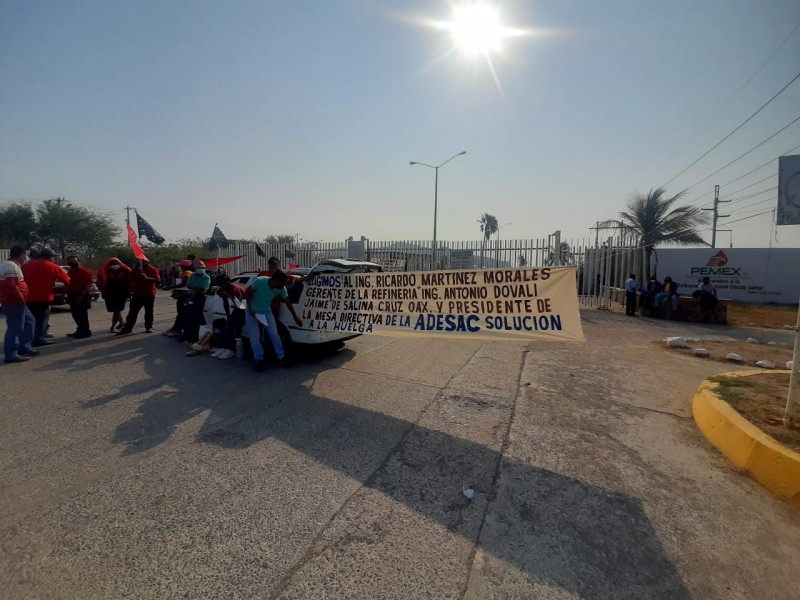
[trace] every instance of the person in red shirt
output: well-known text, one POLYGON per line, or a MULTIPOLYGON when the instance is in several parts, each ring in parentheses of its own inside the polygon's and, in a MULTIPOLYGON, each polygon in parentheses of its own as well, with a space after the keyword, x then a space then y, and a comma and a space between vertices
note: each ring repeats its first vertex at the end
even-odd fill
POLYGON ((139 312, 144 307, 144 317, 145 333, 152 332, 154 302, 156 297, 157 285, 160 275, 158 270, 145 260, 135 264, 130 276, 131 299, 130 306, 125 325, 116 335, 130 334, 137 320, 139 312))
POLYGON ((117 329, 122 329, 124 325, 123 313, 130 295, 130 278, 131 268, 124 264, 116 257, 111 257, 105 261, 97 274, 97 283, 105 302, 107 311, 113 315, 110 329, 111 334, 117 329))
POLYGON ((67 256, 67 263, 70 267, 69 276, 70 280, 67 286, 67 298, 76 327, 76 332, 67 335, 76 339, 88 338, 92 334, 90 329, 88 311, 91 306, 91 298, 90 293, 93 282, 93 276, 91 271, 81 265, 78 256, 67 256))
MULTIPOLYGON (((280 260, 276 257, 270 257, 268 260, 268 268, 259 272, 258 276, 265 276, 270 277, 277 271, 282 271, 282 266, 280 260)), ((316 277, 318 273, 309 273, 304 276, 299 276, 286 273, 287 279, 287 285, 292 285, 308 281, 316 277)), ((272 309, 276 316, 276 318, 280 307, 281 301, 277 296, 273 300, 272 309)))
POLYGON ((19 246, 15 246, 10 249, 9 260, 0 265, 0 303, 6 316, 7 327, 4 338, 4 362, 8 364, 28 361, 28 357, 37 355, 38 351, 31 349, 35 324, 35 319, 25 304, 28 290, 21 267, 27 258, 25 250, 19 246))
POLYGON ((45 339, 48 331, 55 282, 59 281, 65 284, 69 284, 69 277, 63 269, 52 261, 55 256, 51 249, 44 248, 36 259, 30 261, 21 267, 29 289, 26 303, 36 322, 34 333, 33 346, 43 346, 53 344, 52 340, 45 339))

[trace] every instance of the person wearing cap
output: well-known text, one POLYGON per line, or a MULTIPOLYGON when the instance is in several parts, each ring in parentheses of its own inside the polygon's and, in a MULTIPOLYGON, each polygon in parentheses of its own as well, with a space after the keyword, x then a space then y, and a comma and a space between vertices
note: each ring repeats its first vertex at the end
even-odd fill
MULTIPOLYGON (((259 272, 258 276, 264 276, 271 277, 277 270, 282 270, 282 266, 280 260, 276 257, 270 257, 267 262, 268 268, 259 272)), ((309 274, 305 276, 298 276, 286 273, 288 285, 304 282, 314 278, 317 274, 309 274)))
POLYGON ((49 320, 51 312, 51 308, 54 298, 54 288, 57 281, 65 284, 69 284, 69 277, 64 270, 53 261, 55 254, 48 248, 43 248, 37 258, 21 266, 29 290, 26 302, 36 321, 34 335, 33 346, 51 345, 54 341, 45 339, 49 328, 49 320))
POLYGON ((204 323, 203 312, 205 300, 205 294, 210 287, 211 283, 211 278, 206 272, 206 266, 204 262, 200 260, 196 260, 194 264, 194 270, 186 285, 189 291, 189 296, 183 311, 182 323, 183 337, 185 342, 194 343, 198 341, 200 325, 204 323))

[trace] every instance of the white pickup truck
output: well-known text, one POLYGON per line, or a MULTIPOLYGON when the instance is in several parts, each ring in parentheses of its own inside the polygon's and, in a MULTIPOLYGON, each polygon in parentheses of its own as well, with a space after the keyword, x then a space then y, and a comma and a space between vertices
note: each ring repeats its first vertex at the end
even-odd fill
MULTIPOLYGON (((287 352, 291 354, 304 346, 315 347, 323 346, 338 349, 343 347, 345 341, 359 336, 361 334, 348 331, 320 330, 307 328, 307 320, 303 322, 304 327, 298 327, 286 306, 282 303, 278 317, 279 332, 287 352)), ((346 259, 332 259, 319 262, 311 270, 291 269, 286 272, 295 275, 304 275, 309 272, 317 276, 371 272, 379 272, 383 270, 380 265, 365 261, 346 259)), ((209 324, 215 319, 226 317, 224 309, 223 299, 216 295, 216 287, 212 286, 207 293, 204 308, 205 321, 209 324)), ((308 283, 295 283, 287 286, 288 294, 298 316, 302 315, 306 299, 304 290, 308 283)), ((230 278, 232 282, 245 288, 249 286, 258 275, 257 271, 247 271, 230 278)), ((246 337, 246 331, 241 334, 246 337)))

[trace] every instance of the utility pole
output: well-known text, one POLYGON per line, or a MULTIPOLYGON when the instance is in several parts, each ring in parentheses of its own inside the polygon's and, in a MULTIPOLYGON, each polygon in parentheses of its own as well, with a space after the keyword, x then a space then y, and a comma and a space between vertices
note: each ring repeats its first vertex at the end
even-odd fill
MULTIPOLYGON (((130 226, 130 212, 131 210, 135 210, 135 208, 127 206, 125 207, 126 213, 126 223, 129 228, 130 226)), ((131 247, 130 239, 126 232, 126 238, 128 238, 129 247, 131 247)))
POLYGON ((718 215, 718 208, 720 203, 728 203, 732 200, 722 201, 719 200, 719 185, 715 185, 715 195, 713 208, 709 209, 701 209, 708 211, 713 211, 712 238, 711 248, 715 248, 716 246, 717 223, 719 218, 726 218, 731 215, 718 215))

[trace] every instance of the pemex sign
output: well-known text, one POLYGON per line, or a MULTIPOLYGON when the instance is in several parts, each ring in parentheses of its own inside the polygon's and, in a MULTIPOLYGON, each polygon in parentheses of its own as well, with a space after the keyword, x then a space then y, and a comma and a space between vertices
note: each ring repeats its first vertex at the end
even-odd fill
POLYGON ((781 249, 757 248, 753 249, 735 248, 721 250, 720 249, 659 249, 658 254, 658 273, 660 280, 669 275, 680 285, 679 294, 688 296, 707 276, 716 287, 720 298, 753 303, 795 304, 800 293, 800 278, 797 274, 800 263, 800 249, 781 249))

